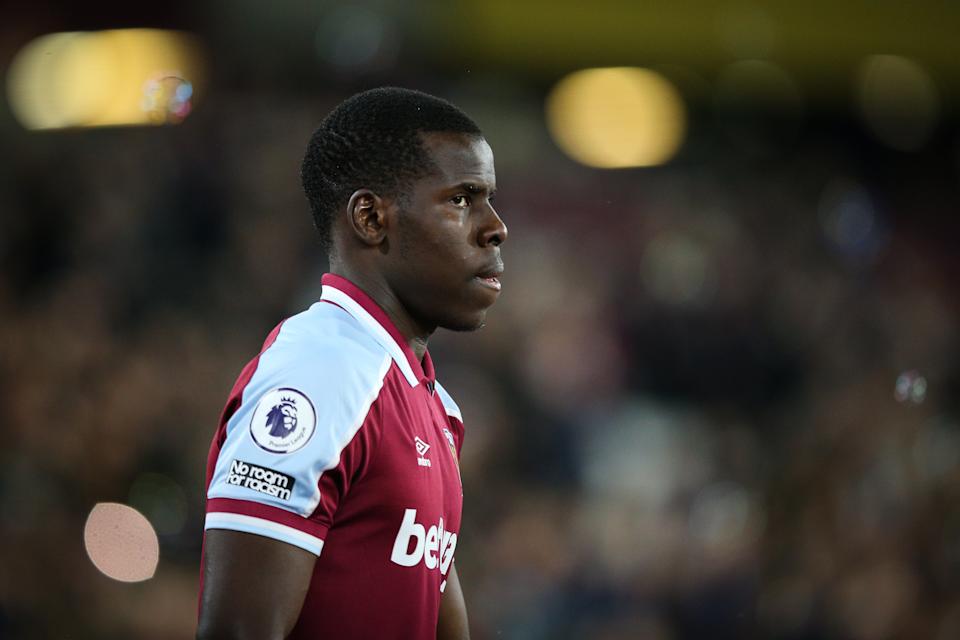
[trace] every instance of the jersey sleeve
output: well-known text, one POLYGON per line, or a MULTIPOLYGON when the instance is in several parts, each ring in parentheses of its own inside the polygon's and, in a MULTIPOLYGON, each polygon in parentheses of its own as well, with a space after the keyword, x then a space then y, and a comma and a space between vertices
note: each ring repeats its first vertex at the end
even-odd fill
POLYGON ((283 344, 262 353, 259 365, 241 394, 239 405, 228 419, 207 492, 205 529, 231 529, 277 539, 319 555, 337 507, 353 482, 362 472, 376 448, 377 430, 365 427, 391 361, 388 355, 379 356, 372 362, 368 354, 351 354, 340 348, 303 353, 283 344))

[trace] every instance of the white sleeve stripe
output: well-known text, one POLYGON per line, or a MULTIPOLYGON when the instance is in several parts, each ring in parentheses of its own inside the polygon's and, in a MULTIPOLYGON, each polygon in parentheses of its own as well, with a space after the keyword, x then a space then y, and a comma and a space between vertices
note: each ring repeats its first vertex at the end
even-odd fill
POLYGON ((349 430, 345 431, 341 439, 337 443, 336 455, 328 466, 322 470, 313 483, 315 488, 314 499, 307 504, 302 514, 306 517, 310 516, 319 505, 321 498, 319 487, 320 478, 324 472, 334 468, 340 463, 343 451, 354 438, 366 420, 371 407, 381 392, 387 373, 390 368, 392 360, 387 353, 383 359, 377 377, 380 383, 373 387, 363 402, 360 409, 349 430))
POLYGON ((221 529, 234 530, 268 537, 297 546, 319 556, 324 543, 322 539, 286 525, 255 517, 241 514, 218 512, 211 512, 206 515, 205 529, 221 529))

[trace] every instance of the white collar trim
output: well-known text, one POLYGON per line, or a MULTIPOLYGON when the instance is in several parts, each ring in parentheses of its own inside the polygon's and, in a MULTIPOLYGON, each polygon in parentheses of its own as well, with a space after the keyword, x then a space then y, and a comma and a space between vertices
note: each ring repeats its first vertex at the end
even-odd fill
POLYGON ((330 285, 323 285, 320 299, 328 301, 341 307, 357 320, 381 345, 391 356, 411 386, 416 387, 419 382, 405 354, 396 341, 382 325, 356 301, 344 292, 330 285))

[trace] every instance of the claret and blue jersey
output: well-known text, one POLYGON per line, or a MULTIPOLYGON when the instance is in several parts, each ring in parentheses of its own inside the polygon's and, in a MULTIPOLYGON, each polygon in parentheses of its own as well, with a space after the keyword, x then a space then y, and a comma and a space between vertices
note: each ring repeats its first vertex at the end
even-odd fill
POLYGON ((305 311, 284 321, 269 335, 259 356, 247 365, 230 394, 208 457, 206 529, 229 529, 272 538, 304 549, 318 556, 308 594, 292 638, 324 637, 434 638, 441 594, 455 552, 461 521, 462 492, 457 461, 464 434, 459 408, 435 379, 429 352, 419 362, 383 310, 348 280, 328 273, 323 279, 322 299, 305 311))

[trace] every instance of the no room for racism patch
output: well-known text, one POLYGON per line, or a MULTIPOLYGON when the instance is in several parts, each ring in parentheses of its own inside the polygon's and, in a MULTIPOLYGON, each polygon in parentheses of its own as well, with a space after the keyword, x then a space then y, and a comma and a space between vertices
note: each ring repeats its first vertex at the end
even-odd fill
POLYGON ((290 499, 295 482, 292 476, 267 468, 258 466, 241 460, 232 460, 230 472, 227 478, 227 483, 232 485, 246 488, 278 498, 285 501, 290 499))

